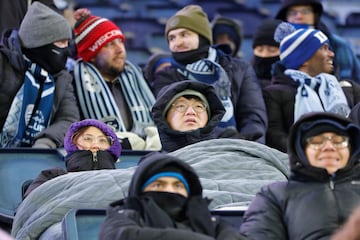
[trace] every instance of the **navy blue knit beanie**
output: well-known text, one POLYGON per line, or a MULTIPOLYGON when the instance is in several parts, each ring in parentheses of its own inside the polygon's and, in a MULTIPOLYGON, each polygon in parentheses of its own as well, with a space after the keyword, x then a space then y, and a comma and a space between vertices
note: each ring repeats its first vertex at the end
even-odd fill
POLYGON ((313 56, 319 48, 325 44, 329 44, 329 41, 325 34, 318 30, 314 29, 300 29, 296 30, 291 24, 283 22, 276 28, 274 38, 276 41, 280 42, 280 59, 286 68, 287 69, 293 69, 297 70, 299 67, 313 56))

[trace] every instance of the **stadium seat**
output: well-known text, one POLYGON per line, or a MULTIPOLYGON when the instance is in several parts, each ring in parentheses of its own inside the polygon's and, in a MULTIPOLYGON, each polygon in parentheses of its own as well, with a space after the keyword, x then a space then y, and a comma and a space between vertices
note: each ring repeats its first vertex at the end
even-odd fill
POLYGON ((245 212, 245 210, 212 210, 211 213, 214 216, 218 216, 222 219, 226 221, 230 224, 237 229, 239 229, 241 224, 243 220, 243 216, 245 212))
POLYGON ((145 65, 148 59, 151 55, 151 52, 145 47, 139 48, 135 48, 131 47, 133 48, 127 48, 127 60, 128 60, 132 63, 141 67, 145 65))
POLYGON ((126 44, 127 49, 132 48, 137 49, 146 47, 146 36, 153 33, 159 32, 164 33, 165 26, 153 18, 146 18, 126 17, 122 18, 120 17, 112 20, 121 28, 127 39, 126 44))
POLYGON ((169 51, 168 43, 167 42, 164 32, 160 32, 162 33, 153 33, 146 36, 146 44, 147 48, 152 54, 158 52, 165 52, 169 51))
POLYGON ((154 4, 148 3, 150 4, 146 6, 146 10, 147 16, 152 18, 157 19, 161 22, 164 22, 173 15, 180 9, 179 7, 175 5, 170 3, 164 4, 154 4))
POLYGON ((242 4, 238 3, 235 1, 227 1, 209 0, 198 0, 193 2, 196 4, 200 5, 207 14, 210 21, 218 14, 218 9, 222 8, 225 9, 231 9, 236 8, 240 6, 242 6, 242 4))
POLYGON ((63 240, 97 240, 98 238, 100 227, 105 217, 106 213, 106 209, 72 209, 65 215, 62 222, 63 234, 63 240))
POLYGON ((14 217, 17 209, 22 200, 23 192, 23 187, 28 181, 37 177, 42 170, 55 167, 61 167, 66 168, 63 159, 63 155, 56 149, 14 148, 0 148, 0 180, 1 184, 0 193, 0 221, 7 223, 12 223, 14 217))
MULTIPOLYGON (((346 17, 345 24, 347 26, 353 26, 360 27, 360 12, 353 12, 351 13, 346 17)), ((358 10, 360 11, 360 9, 358 10)))
POLYGON ((230 9, 226 8, 222 8, 218 9, 218 13, 222 16, 228 17, 231 18, 236 19, 243 23, 243 33, 244 37, 253 36, 254 33, 259 24, 270 16, 266 14, 261 12, 257 9, 252 9, 244 7, 240 7, 242 8, 234 8, 230 9))
POLYGON ((122 150, 120 157, 118 162, 116 162, 116 168, 119 169, 133 167, 137 165, 139 160, 145 155, 151 152, 151 151, 130 150, 129 150, 122 150))
MULTIPOLYGON (((72 209, 65 215, 62 221, 63 235, 63 240, 92 240, 98 239, 99 234, 101 225, 106 215, 106 209, 72 209)), ((219 216, 226 221, 232 225, 237 229, 239 229, 242 219, 245 210, 212 210, 211 213, 214 216, 219 216)))

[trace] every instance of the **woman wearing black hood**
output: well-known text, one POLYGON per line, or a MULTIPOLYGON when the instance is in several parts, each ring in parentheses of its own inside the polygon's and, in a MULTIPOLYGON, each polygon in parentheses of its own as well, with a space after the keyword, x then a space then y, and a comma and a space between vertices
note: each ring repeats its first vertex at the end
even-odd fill
POLYGON ((153 119, 158 129, 159 134, 162 146, 162 150, 170 152, 191 144, 210 139, 225 138, 240 138, 244 139, 236 129, 230 127, 226 128, 218 127, 221 120, 224 116, 225 112, 223 105, 217 96, 214 87, 208 84, 202 83, 198 81, 184 80, 184 81, 172 83, 164 87, 159 93, 155 103, 152 109, 152 113, 153 119), (180 124, 179 121, 191 121, 185 117, 191 114, 186 113, 190 108, 185 109, 185 112, 176 112, 174 104, 182 97, 187 98, 183 100, 185 101, 189 99, 197 99, 196 102, 203 104, 206 110, 199 114, 195 111, 193 111, 192 121, 196 122, 198 117, 201 122, 201 116, 196 116, 202 114, 207 115, 206 119, 200 124, 196 125, 193 122, 191 128, 178 128, 174 126, 180 124), (172 113, 185 116, 183 118, 172 118, 168 116, 172 113))
POLYGON ((108 239, 114 240, 119 239, 133 240, 157 239, 170 239, 174 240, 193 239, 201 240, 220 239, 224 240, 237 239, 242 239, 237 229, 227 224, 216 217, 212 217, 208 208, 209 200, 202 197, 202 187, 199 178, 191 166, 173 156, 156 152, 145 156, 140 162, 132 178, 128 192, 128 197, 112 203, 107 210, 107 214, 100 231, 99 239, 103 240, 108 239))
POLYGON ((348 119, 332 113, 318 112, 313 112, 304 115, 294 124, 290 131, 288 149, 291 174, 288 182, 279 182, 263 187, 252 202, 244 217, 240 231, 251 239, 328 239, 347 219, 360 202, 360 166, 359 162, 360 144, 360 127, 352 123, 348 119))

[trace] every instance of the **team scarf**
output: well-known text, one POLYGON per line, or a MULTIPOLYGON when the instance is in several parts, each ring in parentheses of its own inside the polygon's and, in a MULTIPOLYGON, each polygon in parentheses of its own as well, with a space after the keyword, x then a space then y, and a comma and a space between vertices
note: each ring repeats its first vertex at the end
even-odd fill
POLYGON ((12 103, 3 128, 0 134, 1 142, 1 147, 30 147, 33 143, 34 137, 49 125, 54 98, 55 84, 53 77, 45 70, 35 63, 31 63, 31 61, 24 56, 27 67, 27 70, 25 74, 24 83, 18 91, 12 103))
MULTIPOLYGON (((76 89, 79 101, 80 107, 85 118, 99 119, 111 126, 115 128, 116 131, 126 132, 127 130, 125 126, 118 107, 108 86, 97 69, 90 63, 79 60, 76 64, 74 70, 76 89)), ((144 129, 149 126, 155 126, 151 116, 151 109, 155 101, 153 94, 139 70, 134 65, 127 61, 123 72, 119 74, 117 80, 120 84, 127 103, 129 107, 133 121, 133 125, 130 131, 144 137, 146 135, 144 129)))
POLYGON ((305 113, 314 111, 325 112, 331 112, 347 117, 350 111, 345 95, 339 83, 336 78, 332 75, 326 73, 322 73, 314 77, 312 77, 305 73, 297 70, 287 69, 289 70, 285 70, 285 74, 291 77, 295 81, 300 84, 297 89, 297 93, 295 98, 294 113, 294 122, 305 113))
POLYGON ((220 127, 236 127, 236 122, 234 116, 234 109, 233 104, 231 100, 231 83, 228 77, 226 72, 221 65, 216 62, 217 57, 217 53, 215 49, 210 47, 209 50, 208 58, 199 60, 193 63, 184 66, 174 61, 173 64, 177 69, 177 71, 181 74, 187 79, 191 80, 195 80, 215 86, 214 87, 217 95, 223 104, 226 111, 224 116, 219 124, 220 127))

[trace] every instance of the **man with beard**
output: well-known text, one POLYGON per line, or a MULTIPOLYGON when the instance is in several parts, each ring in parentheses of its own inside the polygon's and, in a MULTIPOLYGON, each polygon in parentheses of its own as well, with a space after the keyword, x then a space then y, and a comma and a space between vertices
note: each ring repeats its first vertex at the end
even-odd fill
POLYGON ((217 217, 211 215, 208 208, 209 200, 202 195, 202 187, 199 178, 193 168, 183 161, 173 156, 163 153, 156 152, 145 156, 140 162, 132 178, 129 188, 128 197, 115 202, 111 203, 107 210, 107 214, 100 231, 99 239, 103 240, 107 239, 148 240, 167 239, 180 240, 187 239, 208 240, 215 239, 228 240, 243 239, 238 230, 217 217))
MULTIPOLYGON (((146 132, 152 129, 152 134, 157 135, 150 112, 152 106, 155 101, 153 94, 144 79, 139 67, 134 65, 126 60, 125 36, 117 25, 107 19, 91 15, 90 11, 86 9, 80 9, 75 12, 75 18, 77 21, 74 27, 75 33, 75 39, 79 58, 76 63, 74 69, 74 75, 77 95, 83 118, 89 118, 101 120, 115 128, 118 133, 124 133, 131 143, 132 139, 141 139, 146 137, 146 132)), ((131 148, 132 146, 127 145, 122 141, 123 148, 131 148)))
POLYGON ((65 18, 40 2, 34 2, 27 12, 18 30, 8 30, 4 32, 0 45, 0 93, 0 124, 1 128, 0 147, 25 147, 48 148, 57 148, 62 146, 65 134, 71 123, 78 120, 79 113, 73 88, 71 75, 64 69, 69 52, 68 46, 71 35, 71 29, 65 18))

